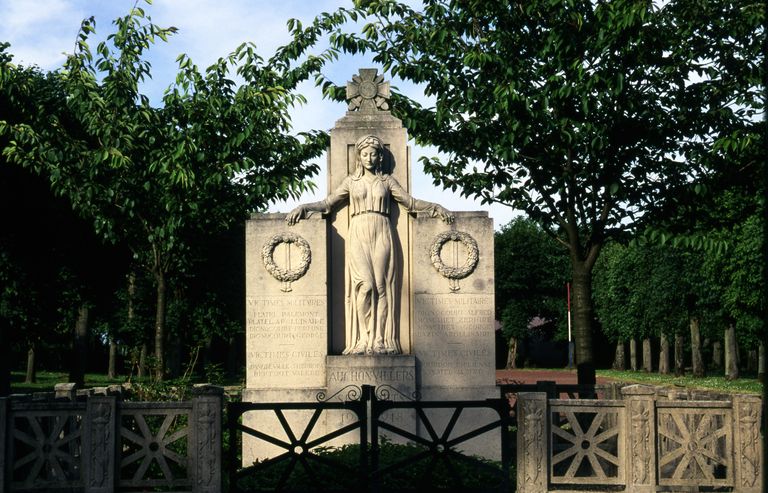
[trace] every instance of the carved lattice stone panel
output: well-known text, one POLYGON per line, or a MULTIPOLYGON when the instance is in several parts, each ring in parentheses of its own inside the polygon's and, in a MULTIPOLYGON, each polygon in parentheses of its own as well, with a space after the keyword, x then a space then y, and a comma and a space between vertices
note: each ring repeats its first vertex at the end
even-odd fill
POLYGON ((119 483, 121 487, 166 487, 177 488, 190 486, 189 471, 190 460, 188 447, 191 406, 187 410, 178 405, 164 409, 162 404, 148 410, 144 402, 144 408, 126 408, 121 411, 120 434, 120 475, 119 483))
POLYGON ((554 484, 624 484, 624 434, 622 428, 624 421, 624 409, 620 402, 608 401, 593 405, 556 404, 559 400, 552 400, 550 408, 551 429, 550 458, 550 481, 554 484))
POLYGON ((727 486, 733 484, 732 443, 732 410, 728 408, 708 408, 663 407, 660 402, 657 414, 658 444, 658 470, 659 484, 665 486, 727 486))
POLYGON ((56 410, 56 405, 51 405, 52 409, 11 412, 9 429, 11 449, 9 454, 11 490, 58 488, 78 488, 83 486, 82 473, 82 424, 86 406, 65 410, 56 410))

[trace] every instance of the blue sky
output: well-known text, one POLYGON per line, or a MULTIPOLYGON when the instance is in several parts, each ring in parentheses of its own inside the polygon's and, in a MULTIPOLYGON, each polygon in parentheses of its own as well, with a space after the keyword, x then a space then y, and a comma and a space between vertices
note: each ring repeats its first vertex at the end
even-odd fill
MULTIPOLYGON (((286 23, 292 17, 308 24, 319 12, 335 10, 338 6, 351 6, 351 0, 156 0, 150 6, 141 0, 139 4, 158 26, 176 26, 179 32, 166 43, 160 42, 149 50, 149 59, 152 64, 153 79, 142 89, 154 102, 158 102, 163 91, 172 81, 176 72, 176 56, 186 52, 199 67, 206 67, 245 41, 254 42, 261 57, 267 58, 289 39, 286 23)), ((61 66, 67 53, 72 53, 80 23, 86 17, 95 16, 98 38, 113 32, 112 20, 127 13, 136 0, 0 0, 0 11, 4 13, 0 27, 0 40, 10 42, 15 63, 27 65, 37 65, 44 69, 55 69, 61 66)), ((411 142, 414 161, 412 170, 413 192, 416 197, 440 203, 451 210, 489 210, 497 230, 515 215, 510 208, 498 205, 488 206, 435 187, 429 177, 425 176, 418 161, 419 156, 437 154, 434 149, 417 147, 411 142)), ((299 88, 309 103, 292 111, 295 130, 330 129, 346 110, 345 105, 324 100, 320 91, 313 83, 307 83, 299 88)), ((323 73, 338 84, 346 81, 362 67, 376 67, 369 56, 346 56, 326 67, 323 73)), ((317 160, 323 170, 314 180, 317 185, 317 193, 303 195, 301 202, 320 200, 326 194, 325 155, 317 160)), ((398 81, 392 81, 401 91, 424 102, 423 91, 418 87, 398 81)), ((295 206, 295 201, 276 203, 270 210, 286 212, 295 206)))

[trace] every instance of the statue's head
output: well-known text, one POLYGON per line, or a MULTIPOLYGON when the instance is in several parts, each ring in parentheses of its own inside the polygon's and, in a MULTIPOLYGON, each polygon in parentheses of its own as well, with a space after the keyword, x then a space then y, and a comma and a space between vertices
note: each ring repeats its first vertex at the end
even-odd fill
POLYGON ((374 173, 379 176, 382 176, 382 166, 384 154, 384 147, 381 141, 378 137, 371 135, 367 135, 357 140, 356 145, 356 166, 353 178, 357 179, 361 177, 366 169, 374 173))

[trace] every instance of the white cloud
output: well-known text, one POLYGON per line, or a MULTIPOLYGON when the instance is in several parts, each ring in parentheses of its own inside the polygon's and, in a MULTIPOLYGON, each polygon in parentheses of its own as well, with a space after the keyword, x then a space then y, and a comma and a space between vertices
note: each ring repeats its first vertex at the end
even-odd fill
POLYGON ((34 2, 13 0, 1 0, 0 9, 3 14, 0 24, 0 40, 10 42, 15 63, 27 65, 37 65, 44 69, 54 69, 66 59, 62 52, 71 52, 74 46, 77 32, 81 21, 86 16, 79 6, 64 0, 42 0, 34 2))

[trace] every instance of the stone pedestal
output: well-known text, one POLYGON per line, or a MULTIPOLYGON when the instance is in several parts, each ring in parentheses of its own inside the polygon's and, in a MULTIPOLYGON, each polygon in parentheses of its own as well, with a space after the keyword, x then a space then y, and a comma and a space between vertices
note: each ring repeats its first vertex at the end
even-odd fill
MULTIPOLYGON (((327 388, 328 399, 339 400, 349 399, 349 392, 357 392, 365 385, 375 386, 375 394, 377 398, 397 401, 414 399, 417 390, 416 379, 416 358, 412 355, 379 355, 375 356, 359 355, 350 355, 346 356, 328 356, 326 369, 328 380, 327 388)), ((388 410, 380 417, 387 422, 410 433, 418 434, 418 427, 415 412, 404 410, 388 410)), ((327 415, 327 430, 337 429, 354 421, 354 414, 348 411, 329 411, 327 415)), ((405 439, 399 435, 382 432, 382 434, 394 443, 407 443, 405 439)), ((342 439, 332 442, 337 445, 344 445, 345 441, 342 439)))

